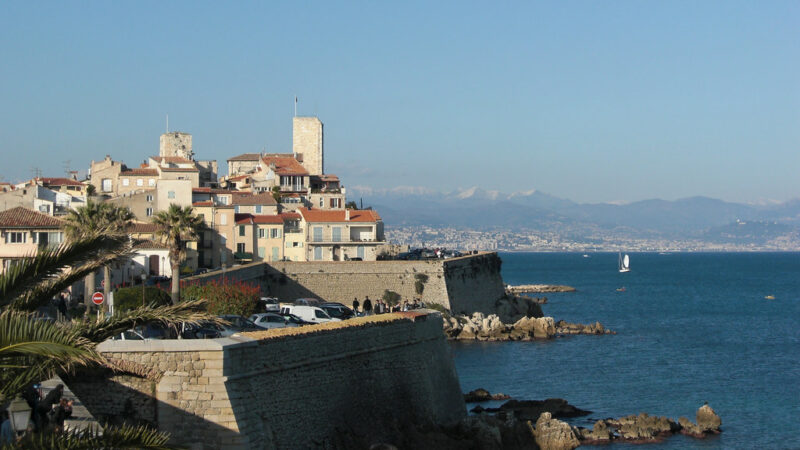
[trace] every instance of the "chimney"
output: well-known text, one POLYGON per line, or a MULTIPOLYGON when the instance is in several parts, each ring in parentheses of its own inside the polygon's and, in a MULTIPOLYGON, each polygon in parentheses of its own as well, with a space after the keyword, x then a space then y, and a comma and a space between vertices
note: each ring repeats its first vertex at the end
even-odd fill
POLYGON ((345 212, 345 221, 350 221, 350 209, 346 209, 345 212))

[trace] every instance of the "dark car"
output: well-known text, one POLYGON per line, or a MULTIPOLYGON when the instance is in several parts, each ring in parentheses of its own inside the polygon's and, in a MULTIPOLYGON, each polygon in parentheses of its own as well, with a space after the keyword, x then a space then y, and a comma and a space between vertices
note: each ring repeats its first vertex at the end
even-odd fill
POLYGON ((210 323, 201 323, 196 325, 184 325, 181 335, 183 339, 209 339, 221 337, 221 329, 216 324, 210 323))
POLYGON ((312 323, 303 320, 297 316, 293 314, 282 314, 280 315, 290 323, 298 325, 298 326, 311 325, 312 323))
POLYGON ((336 318, 344 320, 355 317, 354 311, 348 307, 340 303, 330 302, 332 303, 325 303, 320 306, 323 310, 329 314, 332 318, 336 318))
POLYGON ((230 323, 221 326, 223 329, 222 336, 225 337, 229 336, 234 333, 254 331, 260 331, 263 329, 245 317, 238 315, 220 315, 219 318, 224 320, 230 323))

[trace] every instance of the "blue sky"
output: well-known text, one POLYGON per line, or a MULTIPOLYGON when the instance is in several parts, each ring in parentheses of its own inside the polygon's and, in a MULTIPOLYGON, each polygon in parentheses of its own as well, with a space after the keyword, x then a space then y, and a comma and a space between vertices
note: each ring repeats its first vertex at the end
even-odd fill
POLYGON ((283 152, 291 150, 291 118, 296 94, 301 115, 317 115, 325 122, 326 170, 342 176, 345 186, 421 186, 446 191, 474 186, 510 192, 536 189, 581 202, 629 201, 702 195, 734 201, 785 200, 800 196, 800 2, 642 2, 300 2, 19 2, 5 2, 0 9, 0 174, 11 182, 31 177, 31 167, 40 167, 47 176, 60 176, 66 159, 78 170, 106 154, 132 165, 156 153, 167 113, 171 129, 192 132, 196 156, 221 162, 236 154, 258 151, 283 152))

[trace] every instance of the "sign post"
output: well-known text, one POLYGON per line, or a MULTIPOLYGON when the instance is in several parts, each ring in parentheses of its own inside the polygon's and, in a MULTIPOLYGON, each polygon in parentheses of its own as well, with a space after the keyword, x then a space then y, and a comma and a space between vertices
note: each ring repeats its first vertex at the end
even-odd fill
POLYGON ((103 303, 105 298, 103 293, 101 292, 96 292, 92 295, 91 299, 94 304, 98 306, 97 317, 97 321, 99 324, 101 317, 101 308, 98 307, 103 303))

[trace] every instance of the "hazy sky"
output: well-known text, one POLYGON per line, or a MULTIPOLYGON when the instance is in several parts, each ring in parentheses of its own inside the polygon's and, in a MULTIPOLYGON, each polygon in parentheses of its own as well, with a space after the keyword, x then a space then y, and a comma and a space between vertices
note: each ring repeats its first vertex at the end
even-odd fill
POLYGON ((301 115, 318 115, 325 124, 326 171, 340 175, 346 186, 423 186, 445 191, 477 185, 506 192, 536 189, 581 202, 621 201, 703 195, 735 201, 800 198, 800 2, 626 1, 481 2, 219 2, 14 2, 0 4, 0 175, 11 181, 30 178, 32 166, 41 168, 46 176, 61 176, 66 159, 77 170, 107 154, 132 166, 156 152, 168 113, 171 129, 192 133, 197 158, 219 160, 221 168, 229 156, 254 151, 291 152, 291 118, 296 94, 301 115))

